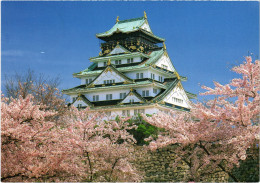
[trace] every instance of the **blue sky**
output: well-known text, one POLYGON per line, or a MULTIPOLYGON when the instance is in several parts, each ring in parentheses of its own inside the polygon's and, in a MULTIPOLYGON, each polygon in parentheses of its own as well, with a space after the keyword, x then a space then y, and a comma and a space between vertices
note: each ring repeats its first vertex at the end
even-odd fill
POLYGON ((62 82, 60 89, 66 89, 81 84, 78 79, 72 77, 72 73, 79 72, 90 65, 89 58, 97 56, 100 50, 99 45, 100 41, 94 35, 108 30, 114 25, 117 15, 120 20, 139 17, 143 16, 143 10, 147 13, 149 23, 154 34, 166 39, 167 50, 172 61, 179 74, 188 77, 188 81, 183 83, 185 89, 196 94, 203 91, 199 85, 213 86, 213 81, 218 81, 223 84, 228 83, 232 78, 238 76, 229 70, 235 65, 242 63, 248 52, 254 53, 253 57, 259 57, 259 2, 186 2, 174 1, 163 2, 159 1, 141 2, 65 2, 1 2, 2 13, 1 48, 1 68, 2 84, 4 80, 4 75, 11 76, 16 72, 23 73, 29 68, 38 73, 43 73, 47 76, 53 77, 60 75, 62 82))

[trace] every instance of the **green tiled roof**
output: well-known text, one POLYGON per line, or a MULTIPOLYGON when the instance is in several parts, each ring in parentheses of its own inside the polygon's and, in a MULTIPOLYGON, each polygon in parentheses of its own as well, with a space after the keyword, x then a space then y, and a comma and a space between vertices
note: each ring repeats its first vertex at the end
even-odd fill
POLYGON ((96 37, 100 38, 103 37, 107 37, 112 35, 116 32, 128 33, 137 31, 139 30, 150 36, 151 36, 161 41, 165 41, 165 39, 159 37, 154 35, 154 34, 149 32, 142 29, 141 30, 141 26, 147 21, 144 17, 139 17, 141 18, 137 18, 120 21, 115 24, 111 29, 107 31, 102 33, 96 34, 96 37))
MULTIPOLYGON (((153 83, 152 79, 145 79, 147 80, 136 81, 133 83, 126 84, 120 83, 115 83, 115 85, 111 85, 111 84, 103 86, 104 85, 96 85, 95 87, 91 88, 87 88, 86 85, 80 85, 76 87, 64 90, 61 91, 65 94, 71 93, 69 92, 83 93, 87 91, 91 91, 99 89, 107 89, 124 88, 132 88, 145 85, 153 84, 153 83)), ((154 82, 154 84, 158 87, 166 89, 167 87, 163 84, 158 82, 154 82)))
POLYGON ((190 110, 191 109, 187 108, 176 105, 165 102, 165 104, 158 104, 164 107, 170 108, 173 109, 171 108, 176 109, 182 111, 189 112, 190 110))
POLYGON ((164 49, 159 49, 161 50, 154 51, 148 56, 152 57, 146 61, 145 64, 152 64, 156 62, 162 55, 164 53, 164 49))
MULTIPOLYGON (((154 51, 149 55, 148 56, 150 57, 147 61, 140 65, 123 67, 118 68, 118 71, 122 71, 121 72, 126 70, 133 69, 148 67, 145 65, 149 65, 155 63, 160 57, 163 53, 163 49, 155 51, 154 51)), ((74 76, 78 76, 82 75, 82 76, 86 74, 97 74, 101 73, 101 70, 92 71, 93 69, 89 68, 91 67, 95 67, 93 65, 93 63, 90 67, 84 70, 78 73, 75 73, 73 74, 74 76)))
POLYGON ((187 95, 189 99, 193 99, 197 98, 197 95, 189 92, 187 91, 184 92, 187 94, 187 95))
POLYGON ((159 95, 158 95, 151 101, 157 102, 161 101, 166 95, 170 93, 175 86, 176 86, 179 81, 180 80, 176 79, 174 80, 170 83, 168 87, 164 92, 159 95))
POLYGON ((111 35, 119 29, 121 32, 125 33, 130 32, 137 31, 139 27, 141 27, 145 22, 145 18, 143 17, 139 17, 141 18, 130 19, 117 22, 111 29, 103 33, 96 34, 97 37, 109 36, 111 35))
POLYGON ((139 52, 135 52, 129 53, 129 52, 127 53, 123 53, 115 55, 99 56, 95 57, 91 57, 90 60, 90 61, 94 62, 103 61, 107 61, 109 59, 113 59, 128 58, 139 56, 146 57, 146 58, 150 58, 150 56, 144 53, 139 52))

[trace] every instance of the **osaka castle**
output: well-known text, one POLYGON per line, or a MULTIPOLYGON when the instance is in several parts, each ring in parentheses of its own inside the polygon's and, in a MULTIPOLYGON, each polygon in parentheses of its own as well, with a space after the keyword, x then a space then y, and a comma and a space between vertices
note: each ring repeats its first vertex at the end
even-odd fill
POLYGON ((61 92, 70 96, 70 104, 80 108, 90 107, 92 111, 104 111, 107 115, 118 116, 133 116, 139 113, 152 114, 159 112, 163 112, 167 113, 171 110, 189 111, 191 107, 190 103, 190 99, 197 96, 184 90, 182 82, 187 80, 187 78, 178 74, 168 54, 165 43, 165 39, 157 36, 153 33, 147 19, 145 11, 143 17, 124 20, 121 20, 117 17, 115 24, 111 29, 104 32, 96 34, 96 37, 101 40, 101 50, 98 56, 93 57, 89 59, 92 64, 87 68, 72 75, 82 81, 79 85, 61 92))

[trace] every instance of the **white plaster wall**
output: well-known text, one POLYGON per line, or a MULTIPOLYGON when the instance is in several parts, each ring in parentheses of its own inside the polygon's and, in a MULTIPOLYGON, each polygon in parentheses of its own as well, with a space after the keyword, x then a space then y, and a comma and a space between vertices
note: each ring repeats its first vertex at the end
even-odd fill
MULTIPOLYGON (((127 59, 129 58, 125 58, 123 59, 111 59, 111 63, 114 64, 115 64, 115 60, 121 60, 121 64, 127 64, 127 59)), ((141 57, 130 57, 133 58, 133 62, 141 62, 141 57)))
POLYGON ((142 97, 142 91, 145 90, 149 90, 149 95, 150 97, 154 97, 161 91, 158 87, 157 90, 157 94, 154 94, 153 92, 153 88, 156 88, 151 86, 149 87, 136 88, 137 93, 139 93, 142 97))
POLYGON ((138 71, 129 72, 123 73, 128 77, 132 79, 138 79, 136 77, 136 73, 143 73, 143 78, 150 78, 148 74, 149 74, 148 71, 149 70, 142 70, 138 71))
POLYGON ((94 77, 83 77, 85 78, 81 78, 81 85, 86 84, 86 79, 92 79, 92 81, 96 78, 94 77))
POLYGON ((191 108, 190 103, 189 105, 189 100, 186 94, 183 90, 183 89, 178 88, 180 87, 175 87, 164 99, 165 102, 169 103, 183 107, 187 108, 191 108), (173 99, 173 97, 180 99, 184 100, 183 101, 183 103, 175 102, 173 99))
POLYGON ((115 100, 120 99, 120 93, 126 93, 126 96, 130 91, 130 89, 119 89, 121 90, 116 90, 104 91, 89 93, 85 94, 86 98, 90 101, 93 101, 93 95, 99 95, 99 101, 103 101, 106 100, 106 94, 112 94, 112 100, 115 100))
POLYGON ((166 70, 169 70, 173 72, 175 71, 175 70, 171 61, 168 56, 163 55, 156 63, 155 65, 160 66, 158 67, 162 67, 162 64, 166 65, 167 67, 168 65, 168 69, 166 70))
POLYGON ((161 72, 154 71, 150 69, 146 69, 146 70, 135 71, 131 72, 126 72, 122 74, 124 74, 128 77, 132 79, 137 79, 136 77, 136 73, 143 73, 144 77, 143 75, 143 78, 151 78, 151 73, 155 74, 154 80, 159 81, 159 76, 162 76, 163 78, 163 82, 164 80, 164 78, 168 76, 164 74, 159 73, 161 72))
POLYGON ((159 112, 159 109, 155 107, 146 108, 144 107, 138 107, 134 108, 127 108, 115 109, 111 111, 111 115, 112 119, 116 117, 117 115, 122 116, 122 111, 125 110, 130 110, 130 116, 135 116, 134 114, 134 110, 137 109, 143 109, 145 110, 145 114, 155 114, 159 112))
MULTIPOLYGON (((115 60, 121 60, 121 64, 127 64, 127 58, 121 59, 113 59, 112 57, 111 62, 113 64, 115 64, 115 60)), ((130 57, 133 58, 133 62, 141 62, 141 57, 130 57)), ((100 67, 104 67, 104 62, 106 61, 99 61, 101 62, 97 62, 99 68, 100 67)))
POLYGON ((104 62, 106 61, 101 61, 103 62, 97 62, 98 67, 104 67, 104 62))
POLYGON ((151 73, 154 74, 154 80, 159 81, 159 76, 162 76, 163 78, 162 82, 163 80, 164 82, 164 78, 168 76, 163 74, 162 74, 159 72, 149 69, 147 74, 149 79, 150 77, 151 79, 151 73))

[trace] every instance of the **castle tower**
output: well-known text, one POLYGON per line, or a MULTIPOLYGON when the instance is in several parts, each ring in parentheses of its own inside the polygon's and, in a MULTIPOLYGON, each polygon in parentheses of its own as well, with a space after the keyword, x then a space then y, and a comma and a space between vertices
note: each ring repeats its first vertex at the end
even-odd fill
POLYGON ((187 80, 187 78, 179 75, 172 63, 168 55, 164 39, 154 35, 149 25, 145 12, 143 17, 125 20, 120 21, 118 16, 114 26, 109 30, 103 33, 96 34, 96 37, 103 41, 101 44, 101 49, 99 56, 90 58, 90 61, 94 63, 86 69, 78 73, 74 73, 73 76, 81 80, 81 85, 61 91, 65 94, 69 95, 71 100, 71 104, 79 108, 89 107, 94 111, 104 111, 109 115, 132 116, 141 113, 152 114, 161 111, 167 113, 171 109, 189 111, 191 107, 190 103, 190 99, 197 96, 184 90, 181 82, 187 80))

